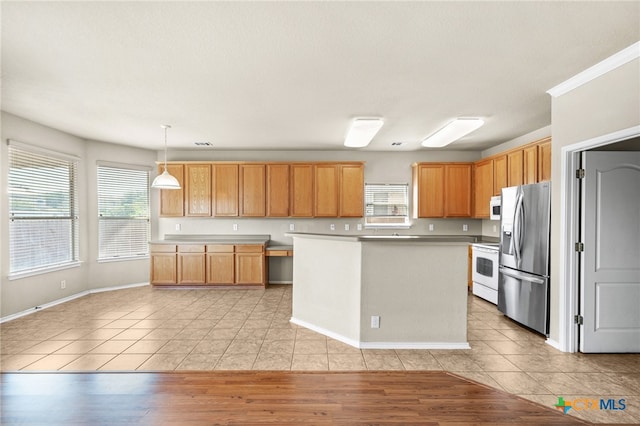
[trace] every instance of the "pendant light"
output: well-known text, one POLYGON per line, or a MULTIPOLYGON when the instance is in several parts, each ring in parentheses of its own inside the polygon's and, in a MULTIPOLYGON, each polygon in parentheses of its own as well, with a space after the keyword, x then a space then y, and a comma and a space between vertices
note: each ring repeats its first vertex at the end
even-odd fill
POLYGON ((167 129, 171 127, 170 125, 160 125, 164 130, 164 140, 165 144, 164 161, 164 169, 163 173, 157 176, 154 180, 151 186, 152 188, 165 189, 181 189, 180 184, 176 178, 167 172, 167 129))

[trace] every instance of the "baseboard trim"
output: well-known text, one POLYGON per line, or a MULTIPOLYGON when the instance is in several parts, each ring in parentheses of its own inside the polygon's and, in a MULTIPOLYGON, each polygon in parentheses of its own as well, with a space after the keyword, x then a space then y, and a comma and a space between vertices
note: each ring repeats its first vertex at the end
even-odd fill
POLYGON ((150 283, 141 283, 129 284, 121 286, 117 286, 94 289, 87 290, 50 302, 13 314, 0 318, 0 323, 2 323, 20 318, 48 308, 62 304, 85 296, 91 294, 137 287, 147 286, 150 283))
POLYGON ((292 317, 289 322, 309 329, 359 349, 446 349, 467 350, 471 348, 468 342, 363 342, 349 338, 334 332, 325 329, 296 318, 292 317))
POLYGON ((564 352, 561 348, 561 346, 559 342, 555 340, 548 338, 545 341, 545 343, 558 350, 564 352))

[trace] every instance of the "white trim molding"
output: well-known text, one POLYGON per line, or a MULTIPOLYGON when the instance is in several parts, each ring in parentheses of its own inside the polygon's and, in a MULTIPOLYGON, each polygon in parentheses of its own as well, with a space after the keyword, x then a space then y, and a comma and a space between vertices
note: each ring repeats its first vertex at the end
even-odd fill
POLYGON ((578 186, 576 182, 574 171, 578 164, 578 156, 583 151, 607 145, 640 136, 640 125, 628 128, 562 147, 561 152, 561 170, 560 223, 561 227, 560 238, 560 247, 563 252, 559 267, 560 287, 559 300, 559 342, 547 340, 547 343, 565 352, 578 352, 578 331, 577 326, 574 322, 574 317, 578 312, 579 277, 577 267, 577 258, 574 248, 579 220, 579 207, 578 186))
POLYGON ((147 282, 145 283, 138 283, 130 284, 114 287, 109 287, 87 290, 41 305, 10 315, 0 318, 0 324, 9 321, 17 319, 24 316, 29 315, 42 310, 71 301, 90 294, 118 290, 151 285, 147 282))
POLYGON ((554 97, 559 97, 623 65, 635 59, 640 58, 640 40, 632 45, 613 55, 585 70, 565 81, 548 90, 547 93, 554 97))
POLYGON ((352 339, 301 320, 291 317, 290 322, 319 333, 338 341, 359 349, 447 349, 471 349, 469 342, 363 342, 352 339))

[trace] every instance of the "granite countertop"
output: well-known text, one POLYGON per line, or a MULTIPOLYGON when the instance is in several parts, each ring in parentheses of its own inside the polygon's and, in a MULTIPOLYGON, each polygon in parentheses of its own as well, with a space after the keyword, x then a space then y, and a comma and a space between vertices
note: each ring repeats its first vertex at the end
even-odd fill
POLYGON ((292 232, 284 234, 289 237, 304 237, 324 239, 329 239, 359 242, 394 242, 411 243, 415 242, 440 243, 475 243, 482 239, 482 236, 472 235, 355 235, 333 234, 307 233, 297 233, 292 232))
POLYGON ((271 235, 229 234, 194 235, 172 234, 167 234, 163 240, 152 240, 150 244, 227 244, 231 245, 236 244, 255 244, 266 245, 271 240, 271 235))

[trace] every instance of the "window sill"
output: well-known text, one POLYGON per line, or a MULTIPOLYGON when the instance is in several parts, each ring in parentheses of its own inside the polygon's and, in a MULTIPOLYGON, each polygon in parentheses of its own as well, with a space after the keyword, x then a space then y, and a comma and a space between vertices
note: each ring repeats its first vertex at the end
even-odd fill
POLYGON ((129 261, 142 260, 148 259, 151 257, 148 255, 144 255, 142 256, 134 256, 106 258, 102 259, 97 259, 97 263, 109 263, 125 261, 129 261))
POLYGON ((9 274, 8 279, 10 281, 44 274, 57 271, 74 268, 80 267, 82 262, 77 261, 54 266, 41 268, 32 270, 9 274))

